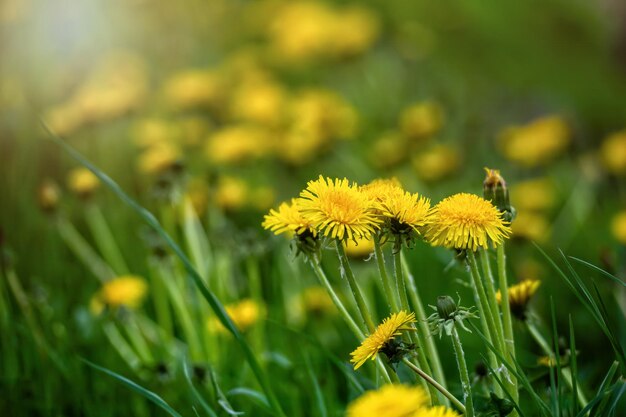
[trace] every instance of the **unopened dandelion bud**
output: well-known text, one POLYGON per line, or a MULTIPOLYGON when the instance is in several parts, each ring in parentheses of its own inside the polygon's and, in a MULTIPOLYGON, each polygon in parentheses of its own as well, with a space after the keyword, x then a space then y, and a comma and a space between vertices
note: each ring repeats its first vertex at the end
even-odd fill
POLYGON ((437 311, 440 318, 445 320, 452 319, 457 310, 457 306, 455 302, 451 297, 446 295, 447 296, 438 296, 436 305, 437 311))
POLYGON ((486 175, 485 179, 483 183, 484 198, 492 202, 497 207, 499 211, 503 213, 503 219, 509 222, 513 220, 515 216, 515 209, 510 205, 509 191, 505 180, 501 175, 499 170, 492 169, 485 167, 486 175))

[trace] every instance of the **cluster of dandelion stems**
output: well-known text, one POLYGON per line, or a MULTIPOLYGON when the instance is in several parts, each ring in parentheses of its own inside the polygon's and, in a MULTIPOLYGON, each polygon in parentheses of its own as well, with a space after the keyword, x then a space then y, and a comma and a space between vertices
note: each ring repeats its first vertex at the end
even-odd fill
MULTIPOLYGON (((432 245, 454 249, 465 255, 484 335, 503 359, 513 362, 515 354, 511 319, 508 306, 506 269, 503 241, 511 234, 502 212, 489 201, 471 194, 459 194, 449 197, 431 209, 429 199, 404 191, 396 180, 376 180, 363 187, 346 180, 320 178, 311 182, 298 198, 283 204, 266 216, 263 225, 277 234, 291 233, 298 252, 306 256, 321 283, 327 290, 349 328, 363 344, 352 354, 356 369, 368 359, 374 359, 380 376, 384 382, 398 382, 395 366, 401 361, 419 375, 421 382, 428 391, 432 404, 453 405, 468 415, 473 415, 471 386, 459 335, 454 327, 451 335, 459 364, 465 401, 460 401, 448 391, 440 357, 429 330, 428 321, 417 283, 409 269, 404 252, 413 248, 418 240, 425 240, 432 245), (349 240, 371 240, 374 245, 374 256, 384 294, 391 316, 377 327, 371 310, 350 265, 343 245, 349 240), (357 312, 356 318, 343 303, 322 268, 321 259, 322 249, 331 246, 339 259, 341 276, 347 281, 357 312), (502 301, 498 304, 489 250, 490 246, 496 248, 497 274, 502 301), (381 361, 380 352, 385 354, 387 361, 381 361), (391 269, 387 262, 391 258, 391 269)), ((505 370, 495 354, 490 353, 491 369, 504 373, 505 389, 514 400, 518 399, 517 382, 505 370)), ((491 381, 493 390, 499 395, 503 394, 500 386, 491 381)))

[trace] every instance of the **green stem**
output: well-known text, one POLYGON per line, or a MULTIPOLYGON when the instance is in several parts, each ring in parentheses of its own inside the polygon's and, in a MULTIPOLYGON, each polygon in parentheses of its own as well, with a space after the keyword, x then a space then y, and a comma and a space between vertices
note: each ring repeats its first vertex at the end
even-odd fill
POLYGON ((384 256, 380 242, 380 240, 378 237, 374 237, 375 251, 375 255, 379 272, 385 293, 391 311, 395 313, 399 311, 398 301, 393 290, 392 284, 390 279, 387 273, 384 261, 384 256))
POLYGON ((110 229, 99 207, 95 204, 88 204, 86 214, 86 220, 99 250, 106 262, 112 267, 116 274, 121 275, 129 273, 129 268, 125 262, 119 247, 116 242, 110 229))
POLYGON ((403 275, 403 270, 401 260, 401 247, 395 248, 394 246, 394 252, 393 256, 394 264, 394 268, 396 283, 396 290, 400 300, 401 308, 408 312, 410 311, 407 294, 406 288, 403 275))
MULTIPOLYGON (((505 344, 508 355, 506 359, 510 359, 512 365, 515 361, 516 355, 513 328, 508 293, 508 283, 506 271, 506 262, 504 242, 497 247, 497 261, 498 279, 501 298, 500 307, 501 305, 503 323, 504 339, 505 344)), ((517 378, 513 375, 509 375, 514 389, 512 393, 513 398, 517 401, 519 397, 517 378)))
POLYGON ((160 265, 154 259, 150 259, 149 261, 152 297, 156 314, 156 318, 159 326, 167 336, 168 342, 174 335, 174 328, 171 315, 170 304, 168 300, 167 291, 159 270, 160 265))
MULTIPOLYGON (((473 283, 472 287, 476 303, 480 313, 479 315, 483 332, 487 341, 493 345, 500 352, 502 351, 497 340, 497 333, 496 333, 492 322, 488 304, 484 291, 481 278, 477 266, 474 254, 471 250, 466 250, 467 258, 470 268, 470 276, 473 283)), ((499 369, 499 366, 496 355, 491 350, 488 354, 491 368, 495 370, 499 369)), ((492 384, 494 390, 497 395, 503 395, 499 384, 492 384)))
MULTIPOLYGON (((530 320, 526 320, 525 323, 528 330, 532 337, 536 341, 543 351, 550 359, 550 360, 555 359, 555 353, 538 329, 530 320)), ((570 390, 573 390, 573 377, 570 369, 561 368, 561 374, 570 390)), ((577 390, 577 396, 580 406, 584 408, 588 404, 588 400, 582 391, 579 386, 577 390)), ((572 354, 576 354, 573 351, 572 354)))
MULTIPOLYGON (((445 376, 436 345, 428 327, 428 320, 415 280, 408 267, 404 254, 402 254, 401 261, 409 296, 417 317, 418 330, 418 335, 421 345, 425 350, 425 355, 429 361, 435 378, 445 387, 445 376)), ((447 399, 444 401, 447 403, 447 399)))
POLYGON ((464 413, 466 412, 465 406, 444 387, 426 373, 409 361, 408 359, 404 358, 403 361, 406 365, 418 375, 440 392, 447 398, 449 399, 452 404, 464 413))
MULTIPOLYGON (((502 322, 500 314, 500 309, 497 300, 493 276, 487 250, 479 250, 481 262, 483 269, 483 276, 485 284, 486 292, 487 297, 497 333, 500 343, 504 346, 506 346, 504 338, 504 334, 502 322)), ((507 358, 506 354, 504 358, 507 358)))
POLYGON ((370 312, 362 293, 359 288, 345 252, 342 242, 340 240, 336 240, 335 244, 340 263, 342 275, 345 275, 356 302, 359 311, 364 322, 370 333, 374 333, 375 326, 370 312))
POLYGON ((471 383, 467 366, 462 346, 456 327, 452 327, 452 336, 453 346, 459 370, 464 396, 464 400, 466 409, 465 414, 468 417, 473 417, 474 413, 471 383))

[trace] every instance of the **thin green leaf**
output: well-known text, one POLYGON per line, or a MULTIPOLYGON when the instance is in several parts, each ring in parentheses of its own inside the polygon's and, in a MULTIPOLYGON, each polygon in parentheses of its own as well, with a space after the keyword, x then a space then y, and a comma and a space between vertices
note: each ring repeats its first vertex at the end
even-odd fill
POLYGON ((556 321, 556 316, 553 297, 550 297, 551 320, 552 326, 553 352, 555 352, 556 374, 550 367, 550 379, 552 394, 552 402, 555 416, 561 416, 562 405, 561 402, 561 387, 560 380, 557 380, 556 375, 562 375, 561 370, 560 358, 558 340, 559 339, 556 321))
POLYGON ((596 415, 596 406, 604 397, 607 391, 606 387, 611 384, 614 377, 619 367, 619 362, 615 361, 611 366, 608 371, 603 380, 598 390, 596 395, 589 403, 576 417, 583 417, 587 412, 591 411, 589 415, 596 415))
POLYGON ((572 376, 572 415, 576 415, 578 411, 578 400, 577 361, 577 357, 573 321, 570 313, 568 316, 569 323, 570 341, 570 364, 572 376))
POLYGON ((195 387, 191 378, 189 371, 189 366, 184 360, 182 364, 183 372, 184 376, 190 389, 193 396, 196 400, 210 417, 217 417, 216 413, 208 404, 195 387))
POLYGON ((493 377, 501 388, 504 394, 512 403, 515 409, 518 413, 520 417, 524 417, 525 415, 521 409, 518 404, 509 393, 506 388, 502 380, 497 374, 495 370, 489 365, 489 360, 485 355, 481 355, 483 361, 487 367, 491 376, 493 377))
POLYGON ((315 399, 319 413, 319 417, 327 417, 328 413, 323 394, 321 388, 313 370, 308 354, 305 351, 303 354, 306 371, 312 386, 315 399))
POLYGON ((573 256, 569 256, 569 258, 574 260, 590 268, 599 272, 617 283, 622 286, 626 287, 626 282, 604 270, 599 267, 581 259, 573 256))
POLYGON ((59 137, 41 120, 42 124, 48 133, 53 142, 57 144, 76 160, 91 171, 112 191, 124 202, 139 214, 147 224, 151 227, 163 238, 165 242, 181 261, 186 271, 209 304, 224 327, 230 331, 242 349, 249 364, 259 383, 265 392, 276 414, 282 417, 286 417, 270 385, 269 380, 260 366, 252 349, 226 312, 221 302, 207 286, 186 255, 163 228, 155 216, 123 191, 121 187, 107 175, 59 137))
POLYGON ((89 366, 114 378, 141 395, 165 411, 170 415, 174 417, 183 417, 178 413, 172 407, 159 396, 153 392, 139 385, 131 380, 108 369, 99 366, 85 359, 81 358, 81 360, 89 366))
POLYGON ((230 390, 225 394, 230 397, 237 396, 243 396, 247 397, 251 399, 258 405, 267 412, 271 414, 272 410, 267 400, 266 396, 259 392, 255 390, 249 388, 243 387, 239 387, 230 390))

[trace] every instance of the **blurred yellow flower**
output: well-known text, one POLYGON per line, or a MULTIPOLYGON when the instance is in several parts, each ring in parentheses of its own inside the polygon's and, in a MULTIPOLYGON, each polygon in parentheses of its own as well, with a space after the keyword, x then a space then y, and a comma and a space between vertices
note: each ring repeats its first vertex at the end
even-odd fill
POLYGON ((605 139, 602 144, 600 149, 601 161, 606 169, 613 174, 618 175, 626 175, 626 129, 612 134, 605 139))
POLYGON ((546 116, 535 120, 523 126, 513 126, 508 128, 503 131, 500 137, 500 145, 504 156, 511 161, 515 162, 527 167, 533 167, 545 164, 564 152, 570 143, 571 137, 570 129, 564 119, 558 116, 546 116))
POLYGON ((515 183, 510 188, 512 206, 521 211, 539 211, 548 210, 552 208, 556 202, 556 188, 554 184, 550 179, 542 177, 515 183))
POLYGON ((249 199, 251 206, 258 210, 263 211, 268 209, 275 204, 276 196, 276 191, 272 187, 264 186, 255 186, 251 191, 249 199))
POLYGON ((268 79, 256 79, 244 83, 237 88, 233 95, 230 108, 232 117, 236 120, 262 124, 270 126, 277 126, 282 122, 284 113, 283 109, 287 100, 286 93, 282 87, 275 81, 268 79))
POLYGON ((511 235, 511 230, 507 223, 502 219, 502 215, 493 204, 473 194, 459 193, 444 199, 433 208, 431 220, 427 228, 426 237, 432 245, 458 249, 467 249, 475 251, 480 247, 488 249, 490 241, 494 248, 511 235))
POLYGON ((271 230, 276 234, 289 233, 295 233, 300 234, 307 231, 315 235, 316 231, 312 228, 312 223, 301 214, 298 199, 292 199, 290 203, 285 202, 281 203, 277 210, 273 209, 270 210, 269 214, 265 215, 262 225, 263 228, 271 230))
POLYGON ((460 165, 460 156, 458 152, 455 148, 445 145, 436 145, 428 149, 419 153, 412 158, 412 166, 420 179, 427 182, 434 182, 439 181, 451 175, 457 171, 460 165))
POLYGON ((410 330, 414 328, 409 324, 416 323, 415 314, 404 311, 400 311, 387 318, 377 327, 373 333, 366 338, 356 350, 351 353, 352 357, 350 361, 354 366, 355 370, 362 366, 368 359, 374 360, 378 354, 389 341, 402 334, 402 331, 410 330))
POLYGON ((37 199, 40 207, 43 211, 48 212, 53 212, 57 207, 59 202, 60 196, 60 190, 58 186, 54 181, 50 179, 45 179, 40 185, 37 190, 37 199))
POLYGON ((313 160, 324 147, 327 144, 326 139, 308 132, 298 129, 291 128, 290 130, 282 134, 277 141, 276 149, 277 155, 280 159, 292 165, 303 165, 313 160))
POLYGON ((166 120, 158 118, 145 118, 136 121, 132 127, 131 132, 132 138, 134 143, 143 148, 163 144, 174 143, 177 141, 179 133, 174 124, 166 120))
POLYGON ((144 279, 138 276, 132 275, 123 275, 110 280, 104 283, 99 291, 95 294, 90 303, 90 310, 95 314, 99 314, 106 308, 110 308, 115 309, 123 306, 134 310, 140 306, 148 291, 148 286, 144 279))
POLYGON ((350 184, 347 179, 338 179, 324 178, 321 174, 317 180, 309 181, 306 189, 301 192, 298 204, 303 217, 312 224, 313 228, 323 235, 341 240, 362 238, 371 235, 379 226, 380 221, 374 216, 372 201, 363 193, 359 189, 356 183, 350 184))
POLYGON ((247 183, 243 180, 239 178, 227 176, 224 176, 219 178, 213 195, 215 203, 219 208, 227 211, 240 209, 246 205, 248 201, 249 188, 247 183))
POLYGON ((400 115, 399 120, 400 130, 407 138, 418 141, 422 141, 430 138, 438 133, 442 127, 444 122, 444 114, 442 109, 437 103, 430 101, 426 101, 412 105, 405 109, 400 115))
POLYGON ((429 398, 427 393, 419 386, 409 386, 397 384, 387 384, 377 390, 371 390, 366 392, 347 406, 346 417, 421 417, 424 415, 431 417, 430 414, 422 414, 427 412, 426 408, 429 404, 429 398))
POLYGON ((207 141, 205 148, 205 154, 212 163, 228 164, 237 163, 257 159, 266 155, 272 150, 273 146, 269 132, 259 126, 249 125, 230 125, 212 134, 207 141))
POLYGON ((151 175, 158 175, 177 168, 181 162, 182 156, 180 151, 175 146, 164 143, 159 144, 155 144, 141 153, 138 160, 138 165, 140 172, 151 175))
POLYGON ((100 183, 99 179, 89 169, 82 167, 77 167, 69 172, 68 177, 68 188, 82 198, 87 198, 99 187, 100 183))
POLYGON ((174 108, 182 110, 196 108, 201 108, 216 109, 224 102, 226 95, 226 87, 221 75, 215 71, 196 69, 188 69, 175 74, 168 79, 165 85, 165 95, 168 102, 174 108))
POLYGON ((330 40, 327 51, 333 55, 339 57, 348 57, 361 54, 369 49, 379 36, 380 26, 377 16, 368 10, 358 6, 351 6, 351 7, 335 12, 335 16, 327 34, 330 40))
MULTIPOLYGON (((226 312, 236 326, 240 331, 244 332, 251 328, 260 320, 265 316, 265 307, 258 302, 249 298, 247 298, 225 306, 226 312)), ((211 330, 216 330, 222 333, 226 333, 226 329, 216 317, 213 317, 208 320, 207 326, 211 332, 211 330)))
POLYGON ((518 211, 516 217, 511 225, 512 237, 525 239, 542 243, 548 239, 551 233, 550 223, 549 222, 545 215, 530 211, 518 211))
POLYGON ((200 178, 191 178, 187 183, 185 194, 185 198, 189 200, 197 215, 201 215, 204 214, 208 206, 209 200, 209 189, 208 185, 204 179, 200 178))
POLYGON ((309 287, 304 290, 301 295, 302 302, 306 315, 320 316, 336 314, 337 310, 330 296, 325 288, 317 286, 309 287))
POLYGON ((365 258, 374 252, 374 240, 370 237, 365 237, 353 240, 348 240, 343 243, 347 256, 354 258, 365 258))
MULTIPOLYGON (((510 310, 513 315, 520 320, 525 320, 527 316, 527 308, 530 301, 540 285, 542 281, 534 280, 525 280, 508 288, 508 294, 510 310)), ((499 290, 497 291, 496 296, 498 303, 501 303, 501 294, 499 290)))
POLYGON ((626 245, 626 211, 621 211, 614 216, 611 222, 611 231, 615 239, 622 244, 626 245))

